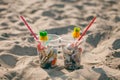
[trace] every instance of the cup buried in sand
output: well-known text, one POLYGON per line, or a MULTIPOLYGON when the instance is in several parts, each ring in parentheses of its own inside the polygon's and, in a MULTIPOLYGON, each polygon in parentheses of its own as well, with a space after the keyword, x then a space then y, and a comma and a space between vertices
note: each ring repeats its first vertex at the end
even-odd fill
POLYGON ((37 50, 39 55, 40 61, 40 65, 41 67, 46 69, 56 66, 57 56, 57 51, 56 47, 53 46, 56 45, 58 42, 58 38, 60 38, 56 35, 52 34, 47 34, 47 32, 45 31, 40 31, 40 33, 39 38, 41 42, 44 47, 41 47, 41 44, 38 44, 37 46, 37 50))
POLYGON ((75 40, 73 38, 69 38, 63 37, 61 41, 62 45, 62 49, 64 58, 64 65, 66 69, 71 70, 79 69, 80 67, 81 59, 81 55, 82 49, 80 47, 74 46, 75 45, 71 43, 75 40))

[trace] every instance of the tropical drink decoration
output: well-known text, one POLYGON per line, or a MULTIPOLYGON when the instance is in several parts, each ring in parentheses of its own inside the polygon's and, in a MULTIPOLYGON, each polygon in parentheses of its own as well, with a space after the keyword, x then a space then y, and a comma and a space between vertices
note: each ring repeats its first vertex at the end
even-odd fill
POLYGON ((41 41, 47 41, 48 39, 48 33, 45 31, 40 31, 39 34, 40 37, 39 37, 41 41))
POLYGON ((79 27, 75 27, 72 33, 73 38, 75 39, 80 37, 80 28, 79 27))

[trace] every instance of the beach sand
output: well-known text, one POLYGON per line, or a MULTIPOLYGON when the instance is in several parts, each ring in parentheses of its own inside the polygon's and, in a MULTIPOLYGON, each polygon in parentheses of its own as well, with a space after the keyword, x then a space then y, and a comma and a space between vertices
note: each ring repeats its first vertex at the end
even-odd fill
POLYGON ((120 1, 118 0, 64 0, 0 0, 0 80, 120 80, 120 26, 120 1), (82 65, 81 69, 72 71, 68 70, 65 69, 63 64, 63 53, 61 52, 58 54, 57 67, 52 69, 44 69, 40 68, 39 61, 36 48, 37 43, 29 31, 20 18, 21 15, 24 16, 28 23, 36 34, 38 34, 40 30, 44 30, 48 31, 49 34, 55 34, 60 36, 60 37, 64 36, 69 37, 71 37, 71 33, 74 27, 77 26, 81 27, 81 31, 82 33, 95 15, 97 18, 96 20, 84 37, 82 44, 80 45, 83 50, 82 55, 82 65))

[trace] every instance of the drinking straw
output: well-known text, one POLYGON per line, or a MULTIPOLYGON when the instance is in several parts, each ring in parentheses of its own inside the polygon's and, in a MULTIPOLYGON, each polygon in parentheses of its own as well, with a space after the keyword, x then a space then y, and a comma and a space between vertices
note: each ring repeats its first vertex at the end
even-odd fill
POLYGON ((21 16, 20 17, 28 29, 31 33, 35 39, 37 42, 38 40, 38 38, 32 30, 25 19, 23 18, 25 17, 21 16))
POLYGON ((23 21, 26 26, 31 33, 35 39, 37 42, 38 40, 38 38, 32 30, 30 26, 29 26, 27 22, 24 18, 25 17, 21 16, 20 17, 23 21))
MULTIPOLYGON (((91 26, 94 22, 96 18, 97 17, 94 17, 88 26, 82 34, 75 43, 76 46, 77 44, 77 42, 81 40, 82 38, 86 33, 91 26)), ((79 45, 80 44, 78 44, 78 45, 79 45)))

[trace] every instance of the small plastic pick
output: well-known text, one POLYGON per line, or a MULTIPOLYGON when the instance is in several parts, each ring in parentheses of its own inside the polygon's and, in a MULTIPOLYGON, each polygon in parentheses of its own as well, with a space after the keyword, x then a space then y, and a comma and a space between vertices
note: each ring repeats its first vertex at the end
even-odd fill
POLYGON ((79 27, 75 27, 74 30, 74 32, 80 32, 80 28, 79 27))
POLYGON ((73 38, 79 38, 80 34, 80 28, 79 27, 75 27, 73 32, 72 33, 73 38))
POLYGON ((39 35, 43 37, 43 36, 47 36, 47 32, 45 31, 40 31, 39 35))
POLYGON ((48 39, 48 36, 46 31, 41 31, 39 32, 40 38, 40 40, 45 41, 49 40, 48 39))

